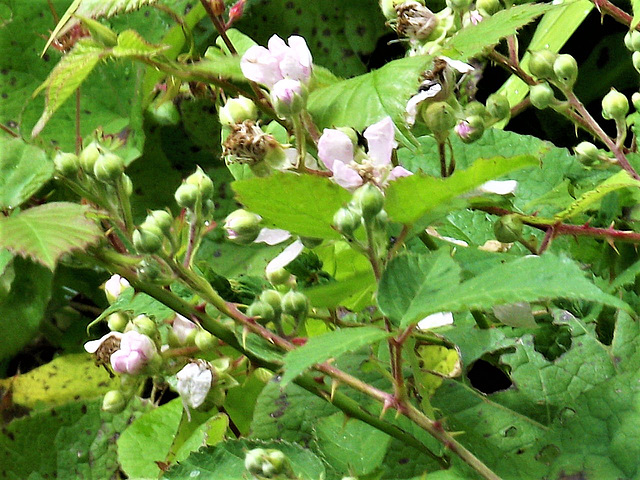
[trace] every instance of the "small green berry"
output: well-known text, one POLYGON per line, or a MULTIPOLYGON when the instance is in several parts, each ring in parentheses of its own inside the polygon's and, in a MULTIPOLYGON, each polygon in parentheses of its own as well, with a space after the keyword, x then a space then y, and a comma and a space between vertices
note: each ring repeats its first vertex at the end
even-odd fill
POLYGON ((493 228, 496 239, 502 243, 511 243, 516 241, 521 238, 523 226, 522 220, 516 215, 506 215, 499 218, 494 224, 493 228))
POLYGON ((578 72, 578 66, 574 57, 567 54, 558 55, 553 65, 554 72, 559 83, 570 89, 572 88, 577 78, 578 72))
POLYGON ((542 82, 544 83, 537 84, 530 87, 530 98, 531 104, 535 107, 539 109, 544 109, 553 103, 555 97, 554 92, 550 85, 546 82, 542 82))
POLYGON ((80 166, 78 157, 72 153, 61 152, 60 150, 53 159, 55 168, 58 172, 65 176, 71 176, 77 174, 80 166))
POLYGON ((612 119, 620 121, 626 116, 629 110, 629 104, 625 95, 612 88, 610 92, 606 94, 602 101, 602 117, 608 120, 612 119))
POLYGON ((97 179, 105 183, 114 183, 121 176, 124 171, 124 160, 119 156, 110 152, 106 152, 98 157, 94 164, 93 173, 97 179))
POLYGON ((370 183, 366 183, 360 187, 353 193, 352 202, 361 213, 365 221, 368 221, 380 212, 384 205, 384 196, 381 190, 377 187, 370 183))
POLYGON ((553 66, 557 56, 557 54, 549 50, 539 50, 531 53, 529 64, 529 69, 532 74, 533 75, 541 79, 553 79, 555 75, 553 66))
POLYGON ((333 224, 337 231, 346 236, 352 236, 354 232, 361 224, 362 217, 359 213, 352 209, 344 207, 337 211, 333 218, 333 224))
POLYGON ((102 410, 109 413, 116 414, 120 413, 125 410, 126 404, 126 400, 124 396, 121 391, 117 390, 110 390, 104 395, 102 406, 102 410))

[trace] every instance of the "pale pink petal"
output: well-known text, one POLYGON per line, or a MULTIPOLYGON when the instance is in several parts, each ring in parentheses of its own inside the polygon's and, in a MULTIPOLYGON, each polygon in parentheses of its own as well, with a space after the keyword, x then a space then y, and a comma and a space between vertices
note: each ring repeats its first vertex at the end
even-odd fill
POLYGON ((284 40, 277 35, 275 33, 269 40, 267 44, 268 50, 279 62, 283 60, 291 48, 286 44, 284 40))
POLYGON ((440 312, 428 316, 417 323, 417 328, 421 330, 427 330, 453 324, 453 314, 450 312, 440 312))
POLYGON ((288 231, 280 229, 276 229, 262 228, 258 236, 254 241, 254 243, 265 243, 268 245, 275 245, 283 242, 291 238, 291 234, 288 231))
POLYGON ((298 239, 290 245, 285 248, 280 254, 270 261, 266 268, 267 273, 282 269, 283 268, 294 260, 303 250, 304 246, 300 240, 298 239))
POLYGON ((333 165, 333 180, 339 185, 348 190, 352 191, 363 184, 361 176, 351 167, 341 162, 335 162, 333 165))
POLYGON ((350 163, 354 157, 354 147, 352 142, 348 135, 336 129, 324 129, 323 133, 318 142, 318 156, 328 169, 333 170, 334 162, 336 160, 340 163, 350 163))
POLYGON ((302 96, 302 85, 300 81, 289 78, 285 78, 285 79, 278 81, 271 90, 271 95, 274 102, 277 100, 291 106, 296 96, 302 96))
POLYGON ((270 88, 277 82, 283 78, 280 72, 278 60, 270 51, 263 47, 255 45, 249 48, 242 57, 240 66, 244 76, 250 80, 264 85, 270 88))
POLYGON ((413 173, 401 166, 395 166, 391 171, 388 177, 388 181, 392 181, 397 179, 398 178, 404 177, 411 176, 413 173))
POLYGON ((185 344, 187 338, 191 333, 197 327, 195 323, 180 314, 176 314, 172 323, 172 329, 181 345, 185 344))
POLYGON ((406 113, 405 118, 407 123, 411 126, 414 124, 418 113, 418 106, 424 101, 428 99, 436 96, 442 90, 442 86, 438 83, 434 83, 428 90, 422 91, 410 98, 407 104, 406 109, 406 113))
POLYGON ((393 121, 387 116, 378 122, 370 126, 364 131, 363 136, 367 139, 368 145, 368 154, 372 161, 373 165, 378 166, 384 166, 390 164, 392 150, 398 145, 394 138, 395 133, 393 121))
POLYGON ((304 38, 303 37, 294 35, 289 37, 288 42, 291 49, 294 53, 307 79, 308 79, 311 73, 312 65, 312 56, 310 51, 304 38))

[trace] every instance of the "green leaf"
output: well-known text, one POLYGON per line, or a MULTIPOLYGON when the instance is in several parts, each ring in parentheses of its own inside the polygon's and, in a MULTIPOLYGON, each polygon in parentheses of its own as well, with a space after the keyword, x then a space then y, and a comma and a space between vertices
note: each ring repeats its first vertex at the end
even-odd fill
POLYGON ((13 403, 29 408, 58 406, 79 399, 92 399, 102 395, 109 390, 118 388, 121 382, 115 377, 111 377, 105 368, 96 365, 95 360, 91 355, 83 353, 64 355, 56 358, 50 362, 26 373, 7 379, 0 379, 0 385, 11 390, 13 403))
POLYGON ((32 131, 32 137, 36 137, 42 130, 50 118, 58 109, 76 90, 88 76, 104 55, 104 46, 92 39, 81 39, 75 45, 71 51, 65 55, 51 72, 49 76, 41 86, 34 92, 34 96, 44 89, 46 101, 44 111, 32 131))
POLYGON ((634 30, 640 21, 640 2, 637 0, 631 0, 632 7, 633 13, 633 17, 630 26, 629 25, 630 30, 634 30))
POLYGON ((431 64, 431 57, 417 56, 391 61, 379 69, 363 75, 338 82, 327 87, 315 90, 309 95, 308 108, 319 127, 335 127, 348 126, 361 130, 389 115, 394 120, 402 136, 402 143, 409 144, 413 136, 406 127, 404 117, 407 102, 417 91, 421 75, 431 64))
POLYGON ((3 340, 0 344, 0 360, 7 360, 17 353, 30 341, 37 332, 49 301, 53 276, 51 271, 39 265, 28 260, 16 257, 12 265, 15 275, 9 293, 0 303, 0 329, 3 333, 3 340))
POLYGON ((17 207, 32 196, 53 176, 54 168, 52 162, 48 161, 44 151, 34 146, 26 144, 21 138, 9 139, 0 136, 0 209, 12 209, 17 207))
POLYGON ((385 208, 391 219, 403 223, 414 223, 427 213, 432 210, 479 186, 485 182, 499 177, 514 170, 539 164, 538 159, 532 155, 519 155, 510 158, 498 157, 487 159, 477 159, 472 166, 465 170, 458 170, 450 177, 442 179, 422 174, 418 174, 398 179, 391 183, 386 190, 386 199, 385 208))
POLYGON ((101 238, 102 232, 95 222, 86 217, 88 210, 85 206, 63 202, 53 202, 26 210, 10 217, 0 218, 0 244, 14 253, 25 257, 29 257, 53 270, 58 260, 63 254, 84 249, 101 238))
POLYGON ((324 362, 329 359, 377 342, 389 336, 389 333, 374 327, 358 327, 360 328, 341 329, 310 338, 306 344, 288 353, 284 360, 284 374, 282 378, 282 385, 285 386, 308 368, 315 364, 324 362))
POLYGON ((376 470, 382 463, 390 443, 391 439, 388 435, 363 422, 353 419, 349 419, 342 412, 323 418, 318 421, 314 430, 318 447, 329 464, 340 472, 349 473, 360 476, 369 474, 376 470))
POLYGON ((398 325, 408 312, 419 310, 426 299, 430 298, 440 290, 459 283, 461 270, 457 263, 453 260, 445 248, 435 253, 428 255, 404 255, 394 258, 385 269, 379 285, 378 296, 378 304, 383 313, 388 316, 394 324, 398 325))
POLYGON ((466 60, 478 55, 486 48, 497 44, 502 38, 516 33, 518 29, 529 23, 539 16, 556 7, 549 4, 525 4, 511 7, 498 12, 476 25, 471 25, 461 30, 446 43, 444 48, 453 50, 457 52, 456 58, 460 60, 466 60))
POLYGON ((151 57, 169 48, 169 45, 155 45, 142 38, 140 34, 133 30, 126 30, 118 35, 117 41, 117 45, 112 48, 109 54, 116 58, 127 57, 132 57, 136 56, 143 57, 151 57))
MULTIPOLYGON (((540 257, 526 257, 492 268, 480 275, 457 285, 446 285, 442 288, 419 290, 413 296, 408 289, 406 298, 395 300, 396 304, 403 302, 408 305, 407 311, 391 310, 396 317, 402 312, 400 323, 405 326, 415 323, 427 315, 443 311, 461 311, 473 309, 488 309, 497 304, 538 301, 543 299, 560 298, 579 299, 601 303, 629 311, 630 307, 626 303, 611 295, 604 293, 586 278, 578 266, 569 259, 556 257, 550 254, 546 254, 540 257)), ((391 287, 386 287, 379 293, 387 298, 391 292, 396 291, 398 296, 403 294, 398 287, 400 277, 405 286, 421 280, 423 276, 403 276, 403 265, 392 263, 385 274, 391 287)))
MULTIPOLYGON (((180 424, 184 409, 181 400, 178 398, 158 408, 152 410, 142 415, 125 430, 117 441, 118 453, 118 459, 124 472, 131 478, 157 478, 162 473, 156 462, 166 460, 169 454, 180 424)), ((205 437, 206 423, 201 423, 192 433, 176 454, 174 461, 178 462, 188 457, 191 452, 197 450, 203 443, 205 437)))
POLYGON ((327 178, 308 175, 298 175, 290 173, 279 173, 266 177, 258 177, 245 180, 236 181, 231 185, 238 199, 247 209, 262 216, 266 226, 284 229, 296 234, 312 237, 336 239, 341 237, 331 226, 335 212, 349 201, 351 197, 350 193, 327 178))
POLYGON ((139 315, 146 315, 155 319, 155 321, 160 322, 174 316, 174 312, 169 308, 152 297, 144 293, 136 293, 133 288, 127 288, 118 296, 117 300, 101 313, 92 323, 92 325, 102 320, 112 313, 119 312, 125 312, 130 313, 133 318, 139 315))
POLYGON ((200 475, 204 478, 234 480, 246 480, 247 474, 244 464, 245 455, 247 451, 255 448, 276 449, 284 453, 296 477, 301 480, 318 480, 325 477, 325 469, 321 460, 308 450, 299 445, 286 442, 274 441, 263 442, 261 441, 241 439, 224 442, 216 446, 203 449, 191 455, 177 466, 169 470, 163 477, 168 480, 188 480, 200 475))
POLYGON ((333 308, 351 300, 365 292, 370 290, 372 294, 375 289, 375 279, 372 270, 357 272, 351 276, 338 281, 306 289, 304 291, 313 306, 319 308, 333 308))

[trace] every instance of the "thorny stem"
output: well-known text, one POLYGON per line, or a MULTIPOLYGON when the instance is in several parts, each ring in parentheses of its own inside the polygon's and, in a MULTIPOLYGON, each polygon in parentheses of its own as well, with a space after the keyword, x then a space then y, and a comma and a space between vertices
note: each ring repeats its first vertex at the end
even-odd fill
POLYGON ((316 146, 320 137, 320 133, 311 116, 308 111, 304 110, 302 116, 303 114, 303 121, 306 128, 311 138, 316 146))
POLYGON ((202 202, 199 198, 196 203, 195 208, 192 212, 186 214, 190 216, 188 236, 187 249, 183 261, 183 266, 188 269, 190 267, 196 252, 199 246, 201 237, 202 238, 200 226, 202 214, 202 202))
MULTIPOLYGON (((610 16, 620 23, 628 27, 629 27, 632 21, 632 16, 625 12, 621 9, 611 3, 607 0, 591 0, 595 5, 599 12, 604 13, 610 16)), ((640 30, 640 24, 636 26, 636 30, 640 30)))
POLYGON ((237 51, 229 38, 226 33, 226 29, 225 24, 221 21, 220 17, 212 10, 210 2, 207 0, 200 0, 206 12, 223 41, 232 55, 237 55, 237 51))
POLYGON ((403 246, 406 239, 410 231, 412 226, 408 224, 404 224, 400 233, 396 239, 392 246, 389 250, 387 256, 387 261, 391 260, 397 253, 399 249, 403 246))
POLYGON ((133 232, 134 228, 134 223, 133 219, 131 206, 130 201, 125 188, 122 175, 116 180, 115 189, 116 187, 116 193, 122 212, 126 231, 130 237, 133 232))
POLYGON ((367 245, 366 252, 374 274, 376 281, 379 282, 382 274, 381 269, 378 258, 377 258, 374 240, 372 221, 365 221, 365 226, 367 238, 367 245))

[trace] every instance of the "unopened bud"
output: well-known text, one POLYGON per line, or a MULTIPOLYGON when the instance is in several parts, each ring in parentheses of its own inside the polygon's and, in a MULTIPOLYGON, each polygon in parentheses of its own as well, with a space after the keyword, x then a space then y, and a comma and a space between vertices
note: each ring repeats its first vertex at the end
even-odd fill
POLYGON ((122 312, 117 312, 110 314, 107 318, 107 325, 111 331, 123 332, 127 326, 129 320, 128 319, 127 315, 122 312))
POLYGON ((185 208, 193 209, 197 202, 199 195, 198 187, 195 185, 183 183, 183 184, 179 186, 175 193, 175 198, 177 203, 180 207, 185 208))
POLYGON ((308 314, 309 304, 307 297, 303 293, 291 290, 283 296, 281 304, 283 312, 296 318, 303 318, 308 314))
POLYGON ((510 108, 511 108, 508 100, 505 95, 497 94, 493 94, 488 97, 486 104, 487 111, 494 119, 499 120, 504 120, 509 118, 511 113, 510 108))
POLYGON ((98 157, 94 165, 93 172, 95 177, 99 180, 106 183, 113 183, 121 176, 124 170, 124 160, 119 156, 110 152, 106 152, 106 153, 98 157))
POLYGON ((281 268, 273 270, 266 270, 266 276, 267 280, 274 286, 287 284, 291 281, 292 277, 291 273, 284 268, 281 268))
POLYGON ((632 103, 636 111, 640 111, 640 92, 634 92, 631 98, 632 102, 632 103))
POLYGON ((205 330, 199 330, 195 336, 195 344, 200 350, 205 351, 213 349, 216 346, 217 342, 216 338, 209 332, 205 330))
POLYGON ((246 314, 250 317, 256 317, 261 324, 265 324, 271 321, 275 320, 276 316, 275 312, 271 305, 261 300, 257 300, 252 303, 247 310, 246 314))
POLYGON ((436 102, 429 105, 427 108, 422 110, 423 119, 426 124, 434 133, 443 132, 450 130, 456 125, 456 118, 453 109, 447 102, 436 102))
POLYGON ((485 130, 484 121, 481 116, 474 115, 468 117, 464 120, 458 123, 454 129, 454 131, 464 143, 471 143, 481 138, 485 130))
POLYGON ((553 68, 554 72, 559 83, 570 89, 572 88, 577 78, 578 72, 578 66, 574 57, 567 54, 562 54, 557 56, 556 60, 554 61, 553 68))
POLYGON ((270 305, 273 309, 276 316, 279 316, 282 312, 281 303, 282 299, 282 295, 276 290, 269 289, 262 292, 260 296, 260 300, 270 305))
POLYGON ((130 177, 126 174, 122 174, 121 177, 122 187, 124 191, 125 195, 129 196, 128 197, 132 195, 133 191, 133 184, 130 177))
POLYGON ((230 8, 229 15, 229 22, 230 24, 242 18, 244 10, 244 7, 246 0, 239 0, 230 8))
POLYGON ((354 232, 361 224, 362 217, 359 213, 349 208, 340 208, 333 217, 333 224, 338 232, 346 236, 352 236, 354 232))
POLYGON ((258 116, 257 107, 253 101, 243 96, 239 96, 238 98, 229 99, 224 106, 219 109, 219 118, 222 125, 240 124, 247 120, 256 120, 258 116))
POLYGON ((627 33, 624 38, 624 42, 627 49, 633 52, 640 51, 640 33, 635 29, 628 32, 627 33))
POLYGON ((522 220, 516 215, 506 215, 499 218, 494 224, 493 228, 496 239, 502 243, 511 243, 516 241, 521 238, 523 226, 522 220))
POLYGON ((155 103, 149 106, 148 111, 152 121, 161 126, 175 126, 179 124, 181 119, 180 112, 175 104, 171 100, 167 101, 166 100, 159 103, 155 103))
POLYGON ((597 147, 593 144, 585 141, 578 144, 574 149, 579 161, 590 164, 595 162, 599 160, 600 153, 597 147))
POLYGON ((529 69, 532 74, 533 75, 541 79, 553 79, 555 75, 553 67, 557 54, 549 50, 545 50, 532 51, 529 63, 529 69))
POLYGON ((155 225, 159 229, 165 234, 169 234, 173 222, 173 218, 170 213, 165 210, 156 210, 150 212, 147 216, 144 223, 151 225, 155 225))
POLYGON ((58 172, 65 176, 71 176, 76 174, 80 166, 78 157, 72 153, 61 152, 60 150, 53 159, 55 168, 58 172))
POLYGON ((122 412, 126 406, 126 400, 122 392, 118 390, 109 390, 105 395, 103 399, 102 408, 103 411, 113 414, 117 414, 122 412))
POLYGON ((623 120, 629 110, 629 104, 625 95, 612 88, 610 92, 606 94, 602 101, 602 117, 608 120, 613 119, 617 121, 623 120))
POLYGON ((308 93, 306 88, 300 81, 289 79, 284 79, 277 82, 271 90, 271 99, 275 110, 278 115, 283 118, 288 118, 299 114, 305 107, 308 93))
POLYGON ((184 182, 188 185, 195 185, 198 189, 199 194, 204 198, 212 198, 214 194, 214 186, 213 182, 209 176, 205 174, 203 170, 198 166, 196 171, 188 177, 184 182))
POLYGON ((110 304, 114 303, 122 292, 124 290, 130 287, 130 284, 126 278, 119 276, 121 275, 113 274, 110 278, 105 284, 105 292, 107 300, 110 304))
POLYGON ((217 16, 221 16, 224 13, 225 9, 225 4, 224 0, 209 0, 210 7, 213 14, 217 16))
POLYGON ((633 53, 632 57, 632 61, 633 65, 636 70, 636 71, 640 73, 640 51, 637 51, 633 53))
POLYGON ((530 87, 530 98, 531 104, 535 107, 539 109, 544 109, 553 103, 555 97, 554 92, 552 88, 547 82, 542 82, 544 83, 537 84, 530 87))
POLYGON ((260 224, 262 220, 260 216, 242 209, 237 209, 226 217, 223 228, 225 229, 228 239, 236 243, 245 245, 253 242, 259 235, 261 228, 260 224))
POLYGON ((455 11, 464 11, 468 10, 472 2, 472 0, 446 0, 446 3, 448 7, 455 11))
POLYGON ((496 13, 502 9, 502 5, 499 0, 476 0, 476 7, 480 12, 484 16, 490 16, 496 13))
POLYGON ((159 230, 141 227, 134 231, 132 236, 134 247, 141 253, 146 253, 151 254, 155 253, 161 249, 163 241, 162 233, 158 234, 159 230))
POLYGON ((79 156, 79 162, 82 169, 88 174, 93 174, 94 166, 98 158, 101 154, 98 144, 96 142, 92 142, 86 147, 82 150, 79 156))
POLYGON ((146 315, 139 315, 133 319, 132 322, 134 329, 141 334, 151 338, 155 337, 158 332, 157 324, 146 315))
POLYGON ((360 211, 365 221, 368 221, 380 212, 384 205, 384 196, 380 189, 370 183, 366 183, 360 187, 353 193, 352 202, 360 211))

